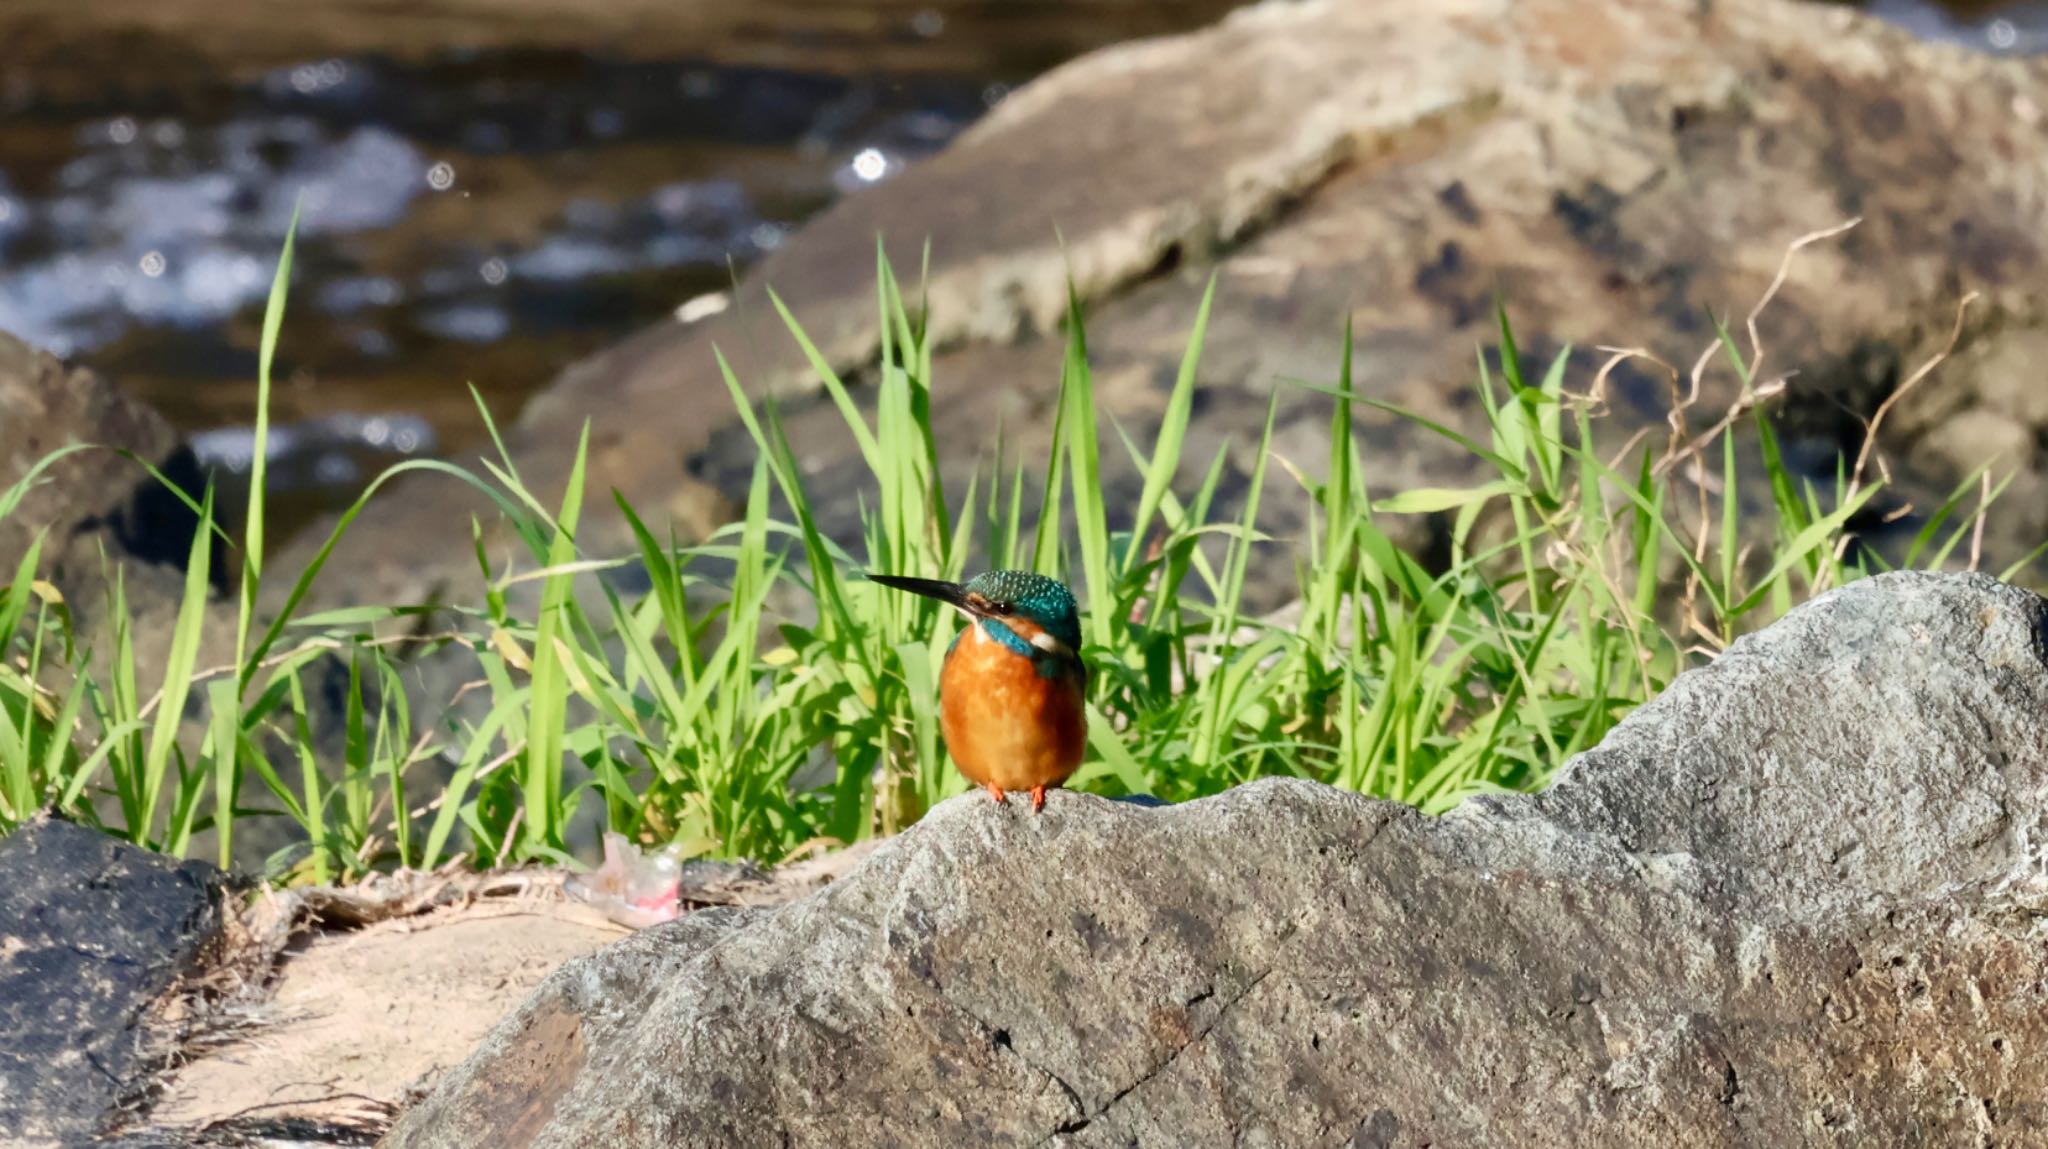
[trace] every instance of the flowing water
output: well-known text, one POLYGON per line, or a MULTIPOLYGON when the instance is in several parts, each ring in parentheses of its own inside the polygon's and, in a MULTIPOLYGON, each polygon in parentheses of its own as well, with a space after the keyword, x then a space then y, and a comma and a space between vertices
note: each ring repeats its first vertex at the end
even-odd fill
MULTIPOLYGON (((558 49, 448 47, 401 60, 382 50, 285 61, 244 75, 214 75, 173 53, 143 51, 117 35, 99 52, 66 47, 28 68, 0 67, 0 329, 100 369, 152 402, 190 436, 204 463, 233 474, 248 467, 257 332, 273 263, 295 206, 301 213, 298 270, 279 368, 271 454, 285 522, 346 502, 373 470, 397 458, 471 448, 479 431, 468 387, 476 386, 501 422, 566 364, 720 288, 832 199, 881 183, 946 142, 1008 91, 1066 55, 1113 39, 1204 24, 1232 6, 1230 0, 1158 0, 1106 8, 1097 0, 940 0, 907 9, 900 0, 763 0, 757 16, 705 51, 631 62, 558 49), (796 43, 792 65, 732 62, 771 59, 796 43)), ((2048 6, 1875 0, 1865 6, 1928 37, 1960 41, 1993 53, 2048 47, 2048 6)))

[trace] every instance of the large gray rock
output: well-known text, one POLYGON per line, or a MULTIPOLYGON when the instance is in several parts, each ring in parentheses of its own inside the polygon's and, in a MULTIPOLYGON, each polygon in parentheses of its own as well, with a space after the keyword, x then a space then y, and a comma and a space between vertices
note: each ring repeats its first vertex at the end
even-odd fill
MULTIPOLYGON (((1088 304, 1100 402, 1141 440, 1157 420, 1210 272, 1220 279, 1187 464, 1197 476, 1231 437, 1221 514, 1241 495, 1269 392, 1283 379, 1335 380, 1345 319, 1356 323, 1355 383, 1366 394, 1475 430, 1474 350, 1492 344, 1492 293, 1504 291, 1532 359, 1574 344, 1573 390, 1590 386, 1602 345, 1647 348, 1685 370, 1713 337, 1709 311, 1740 327, 1795 238, 1861 216, 1855 231, 1807 250, 1764 324, 1767 375, 1797 369, 1790 396, 1817 414, 1801 432, 1828 449, 1859 425, 1835 406, 1861 348, 1899 348, 1947 327, 1963 288, 2017 314, 2037 307, 2048 214, 2040 120, 2048 104, 2048 65, 1930 44, 1842 6, 1778 0, 1438 0, 1314 0, 1254 5, 1201 32, 1120 46, 1077 60, 1020 89, 941 154, 829 209, 750 273, 725 312, 700 324, 664 323, 569 370, 522 414, 509 436, 525 477, 552 497, 561 487, 586 417, 591 423, 591 506, 580 541, 598 553, 632 549, 606 488, 689 537, 721 514, 705 493, 743 493, 753 448, 735 426, 712 351, 722 349, 754 394, 808 392, 815 380, 766 295, 778 291, 838 369, 861 377, 879 353, 873 258, 879 234, 911 290, 928 240, 930 329, 939 342, 933 408, 954 490, 1002 425, 1018 460, 1042 459, 1059 378, 1067 274, 1088 304)), ((477 591, 468 538, 450 527, 479 505, 461 484, 428 477, 358 519, 319 601, 416 599, 477 591)), ((794 413, 791 435, 841 536, 854 536, 864 476, 836 410, 824 402, 794 413)), ((1373 489, 1462 481, 1471 459, 1413 426, 1359 409, 1373 489)), ((1279 453, 1306 468, 1323 456, 1327 398, 1280 386, 1279 453)), ((1615 434, 1662 425, 1671 396, 1656 369, 1629 369, 1609 381, 1615 434)), ((1114 433, 1104 434, 1113 515, 1135 502, 1136 482, 1114 433)), ((1288 537, 1303 504, 1286 482, 1268 484, 1267 529, 1288 537)), ((1693 426, 1708 424, 1732 394, 1731 374, 1715 364, 1693 426)), ((1263 589, 1287 593, 1287 556, 1278 548, 1263 589)))
POLYGON ((971 796, 946 803, 827 890, 780 910, 703 913, 651 929, 563 968, 391 1132, 392 1149, 498 1146, 1352 1145, 1683 1146, 2039 1144, 2048 1061, 2041 920, 2048 898, 2048 602, 1984 577, 1893 574, 1828 593, 1676 682, 1536 796, 1477 798, 1442 819, 1299 780, 1266 780, 1183 806, 1149 809, 1061 792, 1040 816, 971 796))

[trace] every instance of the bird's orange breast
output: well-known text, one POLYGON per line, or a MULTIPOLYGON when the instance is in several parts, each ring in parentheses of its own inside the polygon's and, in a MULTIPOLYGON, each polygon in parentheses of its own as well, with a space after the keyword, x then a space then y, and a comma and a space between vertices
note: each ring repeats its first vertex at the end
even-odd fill
MULTIPOLYGON (((1081 685, 1071 674, 1042 675, 1031 657, 1019 654, 989 635, 976 623, 970 623, 946 658, 941 677, 941 727, 960 772, 979 785, 993 784, 1009 792, 1062 784, 1078 766, 1085 750, 1086 724, 1081 685)), ((1021 624, 1014 628, 1029 641, 1030 632, 1021 624)))

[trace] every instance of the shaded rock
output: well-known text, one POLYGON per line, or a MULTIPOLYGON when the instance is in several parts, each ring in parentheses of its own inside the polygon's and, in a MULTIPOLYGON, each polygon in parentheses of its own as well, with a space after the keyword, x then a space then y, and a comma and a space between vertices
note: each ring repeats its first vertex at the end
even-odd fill
MULTIPOLYGON (((170 642, 197 516, 136 463, 114 452, 122 449, 158 467, 164 476, 194 494, 205 486, 197 461, 162 415, 89 370, 73 367, 0 331, 0 492, 17 484, 42 460, 65 447, 83 444, 96 448, 70 452, 43 471, 11 514, 0 518, 0 567, 9 579, 38 535, 43 537, 37 573, 64 594, 80 633, 101 638, 93 646, 108 649, 100 629, 108 624, 107 579, 116 567, 122 568, 130 629, 138 656, 139 688, 154 690, 170 642)), ((216 543, 215 584, 224 586, 216 543)))
POLYGON ((970 796, 945 803, 830 888, 782 909, 709 911, 653 928, 563 967, 397 1125, 386 1146, 468 1145, 486 1127, 505 1145, 1588 1145, 1981 1144, 2033 1137, 2048 1072, 2039 922, 2048 904, 2048 601, 1980 575, 1885 574, 1823 595, 1674 683, 1536 795, 1476 798, 1442 819, 1299 780, 1266 780, 1181 806, 1145 809, 1061 791, 1040 816, 970 796))
MULTIPOLYGON (((1978 308, 1953 354, 1911 391, 1899 392, 1915 370, 1941 350, 1951 331, 1928 331, 1914 357, 1880 357, 1867 366, 1860 381, 1869 393, 1865 408, 1898 394, 1892 419, 1893 438, 1930 483, 1929 502, 1945 497, 1988 464, 1993 485, 2009 480, 1985 526, 1986 550, 2001 557, 2024 554, 2048 538, 2048 379, 2042 356, 2048 352, 2048 308, 2021 312, 2004 308, 1978 308)), ((1975 507, 1982 488, 1966 493, 1964 506, 1975 507)))
POLYGON ((0 564, 11 573, 39 532, 48 531, 44 556, 60 564, 84 565, 86 544, 103 539, 114 554, 182 565, 188 553, 195 518, 171 497, 158 498, 142 486, 153 483, 140 467, 113 452, 123 449, 165 470, 173 479, 190 480, 198 475, 189 455, 180 452, 177 434, 162 416, 87 369, 75 368, 0 331, 0 491, 12 487, 50 454, 79 443, 105 449, 71 452, 46 469, 11 515, 0 519, 0 564))
MULTIPOLYGON (((1021 459, 1043 452, 1059 375, 1059 317, 1068 273, 1090 306, 1090 343, 1105 411, 1141 437, 1157 418, 1209 273, 1221 276, 1187 466, 1198 474, 1228 437, 1236 446, 1219 514, 1241 495, 1255 430, 1278 380, 1334 380, 1344 319, 1357 324, 1356 383, 1367 394, 1474 431, 1474 349, 1491 349, 1493 292, 1505 292, 1532 362, 1574 345, 1573 389, 1588 387, 1600 345, 1648 348, 1686 368, 1712 338, 1709 309, 1739 325, 1796 237, 1860 216, 1853 232, 1805 251, 1763 327, 1767 374, 1825 375, 1854 348, 1945 324, 1963 288, 2018 310, 2040 295, 2040 237, 2048 232, 2039 121, 2048 98, 2048 65, 1929 44, 1847 9, 1779 0, 1648 0, 1623 7, 1577 0, 1462 0, 1432 5, 1312 2, 1257 4, 1202 32, 1116 47, 1076 61, 1019 90, 941 154, 831 208, 752 272, 721 315, 663 325, 571 369, 525 410, 510 438, 526 476, 550 495, 560 490, 584 419, 592 420, 592 482, 689 534, 717 515, 703 488, 732 496, 752 447, 734 435, 712 348, 723 350, 754 394, 809 392, 812 376, 765 294, 779 291, 835 367, 859 375, 878 354, 872 279, 877 234, 908 279, 931 242, 930 327, 940 344, 933 406, 951 471, 970 465, 1001 421, 1021 459)), ((434 480, 371 508, 338 553, 353 577, 318 591, 321 600, 425 597, 469 582, 467 540, 446 529, 474 506, 460 485, 434 480)), ((1359 415, 1374 489, 1461 480, 1471 461, 1392 416, 1359 415)), ((828 501, 828 526, 849 538, 860 478, 845 430, 821 407, 794 442, 828 501)), ((1608 391, 1616 434, 1662 423, 1673 395, 1654 367, 1620 371, 1608 391)), ((1312 470, 1328 413, 1323 397, 1281 386, 1277 422, 1291 460, 1312 470)), ((582 542, 600 553, 629 549, 615 510, 594 498, 582 542)), ((1278 482, 1268 528, 1285 541, 1301 514, 1301 499, 1278 482)), ((1702 415, 1718 413, 1734 386, 1719 367, 1708 375, 1702 415)), ((1128 468, 1110 474, 1109 506, 1122 511, 1136 487, 1128 468)), ((1821 439, 1855 422, 1815 397, 1821 439)), ((1125 456, 1112 435, 1102 455, 1115 468, 1125 456)))
MULTIPOLYGON (((136 688, 145 700, 161 686, 180 608, 198 515, 135 460, 140 459, 197 499, 208 481, 197 458, 163 416, 97 373, 75 366, 0 332, 0 494, 13 487, 53 453, 77 446, 40 472, 17 506, 0 520, 0 585, 6 584, 39 536, 42 540, 36 574, 60 592, 81 651, 92 656, 88 671, 107 689, 113 678, 114 627, 126 625, 136 688), (117 615, 109 592, 117 578, 126 609, 117 615)), ((195 663, 202 670, 230 664, 236 659, 237 603, 224 593, 232 584, 239 555, 216 536, 211 540, 209 593, 195 663)), ((301 835, 285 818, 257 818, 237 840, 237 860, 259 867, 272 851, 301 835)), ((196 754, 206 719, 204 687, 191 692, 182 736, 187 754, 196 754)), ((312 699, 340 711, 340 695, 319 687, 347 670, 329 661, 312 664, 312 699)), ((255 806, 267 805, 261 780, 253 774, 243 779, 255 806)), ((54 680, 70 669, 54 645, 45 651, 54 680)), ((211 829, 195 835, 195 853, 210 845, 211 829)), ((342 735, 317 724, 320 734, 336 742, 342 735)))
POLYGON ((220 932, 224 874, 201 862, 179 862, 62 820, 38 818, 0 840, 0 1137, 31 1139, 81 1138, 103 1131, 125 1105, 135 1103, 165 1051, 153 1047, 144 1025, 161 996, 194 965, 220 932))

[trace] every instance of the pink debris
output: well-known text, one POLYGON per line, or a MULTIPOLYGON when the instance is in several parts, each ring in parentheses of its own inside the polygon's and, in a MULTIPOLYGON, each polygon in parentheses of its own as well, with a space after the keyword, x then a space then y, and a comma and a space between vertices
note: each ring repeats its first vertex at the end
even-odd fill
POLYGON ((583 873, 572 872, 564 878, 563 888, 568 895, 603 912, 612 921, 636 929, 676 918, 679 907, 680 861, 673 846, 645 854, 622 834, 607 831, 603 836, 604 861, 597 869, 583 873))

